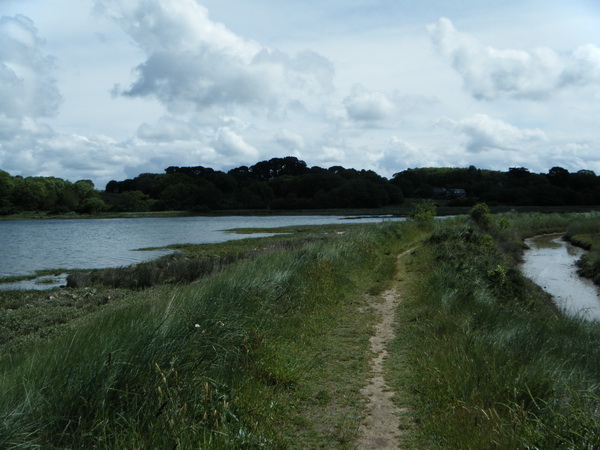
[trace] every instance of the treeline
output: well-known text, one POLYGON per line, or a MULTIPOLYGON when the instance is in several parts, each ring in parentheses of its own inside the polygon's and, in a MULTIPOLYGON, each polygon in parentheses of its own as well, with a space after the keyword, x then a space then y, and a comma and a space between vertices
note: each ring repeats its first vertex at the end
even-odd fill
POLYGON ((400 188, 406 197, 429 198, 448 198, 448 206, 470 206, 478 202, 484 202, 490 205, 521 205, 550 206, 575 205, 600 205, 600 178, 591 170, 582 170, 572 173, 562 167, 554 167, 544 174, 531 173, 528 169, 521 167, 510 168, 507 172, 484 170, 471 166, 467 168, 429 168, 411 169, 395 174, 391 182, 400 188))
POLYGON ((95 213, 103 210, 107 207, 90 180, 80 180, 74 183, 54 177, 28 177, 12 176, 4 171, 0 170, 0 215, 16 214, 27 211, 44 211, 55 214, 60 214, 72 212, 81 213, 95 213))
POLYGON ((427 168, 409 169, 395 174, 392 179, 387 179, 370 170, 358 170, 335 166, 328 168, 312 167, 295 157, 288 156, 259 162, 249 167, 243 166, 224 172, 201 166, 189 167, 169 167, 162 173, 143 173, 134 178, 121 181, 110 181, 103 192, 97 191, 90 180, 81 180, 74 183, 53 177, 14 177, 0 170, 0 214, 5 215, 28 211, 46 211, 52 213, 93 213, 103 211, 153 211, 184 210, 204 212, 216 210, 268 209, 277 210, 351 208, 374 208, 402 204, 405 198, 432 198, 451 206, 470 206, 482 201, 490 205, 541 206, 600 205, 600 178, 591 170, 582 170, 572 173, 562 167, 554 167, 546 173, 533 173, 522 167, 514 167, 505 172, 479 169, 473 166, 466 168, 427 168))
POLYGON ((404 199, 401 189, 387 179, 369 170, 348 169, 338 166, 328 168, 308 167, 306 163, 294 157, 283 157, 259 162, 249 167, 243 166, 224 172, 200 166, 192 167, 170 167, 162 174, 147 173, 122 181, 111 181, 107 184, 104 199, 115 209, 125 211, 156 210, 195 210, 200 211, 217 210, 262 209, 287 210, 341 208, 378 208, 386 205, 403 203, 404 199))

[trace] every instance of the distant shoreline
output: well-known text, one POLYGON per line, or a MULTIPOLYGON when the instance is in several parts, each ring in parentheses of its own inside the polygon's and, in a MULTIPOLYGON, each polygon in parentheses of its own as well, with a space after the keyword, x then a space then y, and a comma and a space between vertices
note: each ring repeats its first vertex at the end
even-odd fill
MULTIPOLYGON (((350 216, 366 216, 373 217, 384 216, 407 217, 410 213, 413 204, 421 201, 421 199, 410 199, 400 206, 394 206, 378 208, 369 208, 297 210, 220 210, 209 212, 181 211, 116 212, 111 212, 91 214, 79 214, 75 213, 59 214, 50 214, 43 212, 30 212, 4 216, 0 216, 0 221, 29 220, 58 220, 81 219, 113 219, 146 218, 199 217, 250 216, 350 216)), ((531 206, 496 205, 490 207, 491 213, 499 213, 512 211, 521 212, 564 213, 574 213, 592 211, 600 211, 600 205, 531 206)), ((437 212, 440 216, 465 214, 469 212, 470 206, 446 206, 441 202, 437 206, 437 212)))

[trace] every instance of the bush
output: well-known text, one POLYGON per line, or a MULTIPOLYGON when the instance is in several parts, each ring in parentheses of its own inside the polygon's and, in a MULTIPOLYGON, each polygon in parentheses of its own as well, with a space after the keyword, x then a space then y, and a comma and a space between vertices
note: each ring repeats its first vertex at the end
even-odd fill
POLYGON ((410 213, 409 217, 419 223, 423 224, 432 223, 437 213, 437 208, 435 202, 431 200, 425 200, 418 203, 413 204, 411 213, 410 213))
POLYGON ((484 203, 478 203, 473 206, 469 212, 470 218, 482 228, 487 230, 491 227, 493 223, 493 219, 489 207, 484 203))
POLYGON ((83 200, 79 205, 77 209, 77 212, 88 214, 91 213, 96 213, 101 211, 105 209, 105 205, 103 201, 99 198, 95 197, 90 197, 83 200))

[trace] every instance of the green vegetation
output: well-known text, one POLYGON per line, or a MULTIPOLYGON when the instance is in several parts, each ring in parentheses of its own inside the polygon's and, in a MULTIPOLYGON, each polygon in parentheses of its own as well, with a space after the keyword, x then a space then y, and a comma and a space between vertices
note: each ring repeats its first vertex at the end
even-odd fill
POLYGON ((104 200, 116 210, 185 209, 206 212, 212 210, 264 209, 271 210, 304 210, 338 208, 378 208, 389 205, 401 205, 405 198, 435 199, 439 203, 455 207, 469 207, 479 202, 485 202, 493 206, 503 205, 520 206, 559 206, 600 205, 600 179, 593 171, 583 170, 571 174, 565 169, 555 166, 546 174, 534 174, 523 168, 511 168, 506 172, 483 170, 475 168, 432 168, 410 169, 396 174, 390 181, 371 171, 348 169, 338 166, 328 168, 310 167, 293 156, 262 161, 250 167, 242 166, 226 173, 203 167, 168 167, 164 174, 142 174, 135 178, 122 181, 112 181, 107 184, 104 200))
POLYGON ((470 211, 470 216, 473 221, 483 229, 487 230, 491 228, 493 224, 493 220, 488 206, 484 203, 477 203, 470 211))
POLYGON ((400 260, 398 330, 386 364, 388 380, 407 419, 403 448, 595 448, 600 442, 600 324, 562 316, 546 294, 518 271, 524 236, 568 230, 569 237, 594 247, 600 230, 598 214, 491 213, 486 204, 476 204, 463 216, 432 222, 428 213, 433 202, 417 203, 413 220, 378 224, 287 228, 286 235, 201 246, 175 246, 179 254, 127 269, 74 273, 80 287, 46 292, 0 292, 0 447, 87 448, 181 447, 186 448, 353 448, 365 409, 360 393, 368 374, 368 342, 375 319, 367 306, 396 279, 397 254, 413 249, 400 260))
POLYGON ((417 416, 418 427, 409 432, 409 444, 418 448, 595 448, 600 442, 600 325, 570 318, 558 313, 544 292, 522 276, 516 267, 520 255, 521 237, 544 231, 565 230, 569 223, 578 223, 577 216, 508 213, 504 215, 489 217, 483 207, 476 207, 467 218, 449 219, 439 222, 427 243, 414 252, 407 264, 404 286, 405 298, 400 307, 398 337, 391 350, 390 371, 406 407, 407 401, 417 416))
MULTIPOLYGON (((309 230, 297 235, 226 244, 198 247, 198 258, 212 252, 224 255, 242 251, 253 252, 250 258, 240 258, 190 284, 174 285, 158 284, 150 288, 133 290, 98 287, 40 293, 1 293, 0 313, 6 333, 5 344, 0 347, 0 415, 0 447, 87 448, 247 448, 332 447, 351 448, 364 410, 360 392, 366 376, 368 339, 372 317, 366 305, 367 296, 382 291, 394 274, 395 254, 413 243, 420 233, 412 225, 392 222, 375 225, 353 225, 318 232, 309 230)), ((193 258, 196 248, 186 248, 186 258, 193 258)))
POLYGON ((242 166, 224 172, 201 166, 187 167, 169 166, 163 174, 143 173, 131 179, 110 181, 102 192, 95 191, 89 179, 73 183, 52 177, 13 177, 0 169, 0 216, 43 217, 70 214, 147 214, 161 212, 171 214, 208 214, 227 211, 249 213, 280 211, 369 210, 394 209, 391 213, 407 215, 410 208, 399 209, 406 199, 434 199, 442 214, 458 214, 478 203, 486 203, 496 211, 503 207, 581 208, 600 205, 600 177, 588 169, 572 173, 560 167, 553 167, 545 174, 535 174, 522 167, 509 168, 507 172, 477 169, 473 166, 466 168, 422 168, 405 170, 388 179, 370 170, 358 170, 335 166, 327 168, 312 167, 295 157, 288 156, 259 162, 251 166, 242 166))
POLYGON ((577 245, 590 251, 578 261, 579 274, 593 280, 595 284, 600 285, 600 215, 593 213, 587 215, 581 220, 576 221, 569 225, 566 235, 566 239, 577 245))
POLYGON ((80 180, 74 183, 53 177, 31 177, 23 178, 18 176, 12 177, 7 172, 0 170, 0 215, 6 215, 20 213, 26 211, 46 211, 53 214, 62 214, 73 212, 84 214, 95 213, 104 209, 105 205, 101 199, 92 182, 88 180, 80 180))
POLYGON ((421 225, 425 225, 432 224, 436 216, 437 210, 435 203, 431 200, 425 200, 418 203, 413 203, 413 209, 410 214, 409 217, 421 225))
POLYGON ((104 200, 117 210, 161 210, 178 209, 200 211, 253 209, 258 210, 305 210, 340 208, 378 208, 390 205, 400 205, 404 200, 400 189, 373 171, 348 169, 338 166, 328 168, 308 167, 305 162, 293 157, 284 157, 259 162, 250 167, 242 166, 231 170, 226 173, 201 166, 191 167, 168 167, 163 174, 142 174, 132 179, 108 182, 104 200))
POLYGON ((110 302, 118 301, 126 297, 127 291, 115 289, 111 290, 89 289, 79 289, 40 291, 0 291, 0 354, 5 355, 19 352, 25 347, 46 342, 50 336, 64 332, 67 324, 74 320, 96 312, 110 302))
POLYGON ((395 174, 391 182, 401 189, 405 197, 435 198, 444 201, 453 206, 471 206, 478 202, 484 202, 491 206, 502 205, 523 206, 600 205, 600 179, 593 171, 581 170, 573 174, 560 167, 553 167, 545 174, 530 173, 528 169, 520 167, 509 168, 507 172, 478 169, 471 165, 467 168, 429 168, 409 169, 395 174))

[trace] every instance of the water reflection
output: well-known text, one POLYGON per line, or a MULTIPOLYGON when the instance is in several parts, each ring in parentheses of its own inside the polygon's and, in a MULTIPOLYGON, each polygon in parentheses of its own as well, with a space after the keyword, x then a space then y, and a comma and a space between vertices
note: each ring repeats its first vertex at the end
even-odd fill
POLYGON ((534 237, 525 241, 529 248, 524 255, 524 262, 521 267, 522 272, 547 292, 552 295, 556 305, 566 313, 572 316, 581 317, 588 320, 600 320, 600 297, 598 289, 591 281, 578 276, 575 263, 585 252, 581 248, 574 246, 563 240, 561 234, 534 237))

